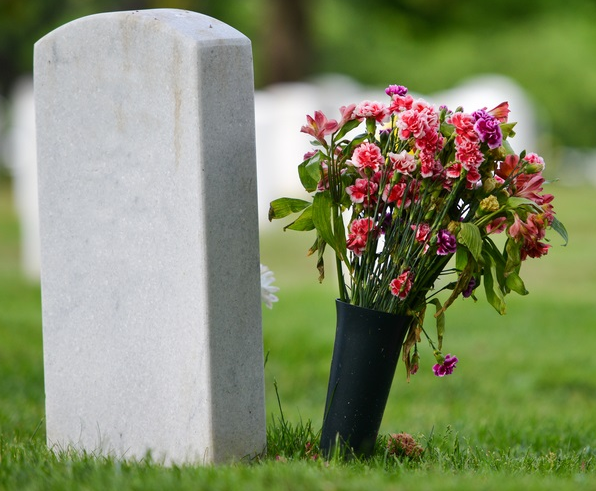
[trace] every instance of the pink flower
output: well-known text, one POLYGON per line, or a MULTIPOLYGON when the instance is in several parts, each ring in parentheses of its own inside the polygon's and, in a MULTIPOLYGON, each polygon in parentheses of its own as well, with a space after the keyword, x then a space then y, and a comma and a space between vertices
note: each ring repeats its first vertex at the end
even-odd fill
POLYGON ((403 96, 397 95, 393 95, 391 102, 389 106, 389 111, 394 114, 400 113, 400 112, 411 109, 414 101, 413 97, 408 94, 403 96))
POLYGON ((501 123, 505 123, 508 119, 508 115, 510 112, 508 102, 503 102, 497 106, 489 111, 488 113, 497 119, 501 123))
POLYGON ((499 167, 496 171, 496 175, 503 179, 507 179, 516 169, 519 163, 519 156, 512 154, 506 156, 504 161, 500 163, 499 167))
POLYGON ((415 238, 417 242, 422 243, 426 242, 428 238, 430 231, 430 225, 427 223, 421 223, 417 225, 411 225, 412 230, 415 230, 416 233, 415 238))
POLYGON ((484 160, 484 156, 480 149, 480 145, 477 141, 467 140, 462 139, 459 145, 456 141, 456 148, 457 148, 455 157, 458 162, 461 162, 463 168, 469 171, 472 169, 477 169, 484 160))
POLYGON ((491 222, 487 224, 486 229, 486 234, 497 234, 502 232, 506 229, 507 225, 507 221, 506 217, 498 217, 491 222))
POLYGON ((481 178, 480 174, 476 168, 472 168, 466 173, 466 177, 468 185, 467 188, 472 190, 481 178))
POLYGON ((374 221, 370 218, 364 218, 360 219, 357 219, 352 222, 350 226, 350 231, 346 243, 347 248, 353 252, 356 256, 360 256, 364 251, 366 247, 369 234, 374 229, 374 221))
POLYGON ((395 202, 398 207, 402 207, 402 203, 405 208, 407 208, 411 205, 412 199, 416 199, 419 187, 417 182, 412 180, 407 182, 404 178, 394 185, 387 184, 384 189, 382 195, 382 199, 387 203, 391 203, 395 202))
POLYGON ((451 179, 456 179, 460 177, 461 173, 462 166, 460 162, 455 162, 446 168, 446 176, 451 179))
POLYGON ((307 125, 301 127, 301 132, 309 134, 315 137, 320 142, 324 143, 324 137, 338 130, 339 126, 336 120, 328 120, 326 116, 320 111, 315 111, 314 118, 309 115, 306 116, 307 120, 307 125))
POLYGON ((390 158, 389 159, 393 166, 393 170, 402 174, 411 175, 416 171, 417 166, 416 161, 414 155, 410 154, 405 149, 398 154, 390 152, 386 155, 390 158))
POLYGON ((513 195, 517 197, 522 197, 533 200, 539 207, 555 198, 549 194, 542 194, 543 188, 542 186, 545 181, 544 177, 540 174, 521 174, 515 178, 515 186, 516 190, 513 195))
POLYGON ((353 185, 346 188, 346 193, 350 196, 350 200, 354 203, 363 203, 366 207, 372 199, 374 202, 375 195, 378 189, 378 184, 368 179, 358 178, 353 185))
POLYGON ((401 113, 396 123, 396 125, 399 129, 398 135, 401 140, 407 140, 412 137, 418 139, 423 137, 428 127, 426 114, 418 111, 413 108, 401 113))
POLYGON ((474 118, 469 114, 461 112, 456 112, 449 118, 448 123, 454 125, 456 132, 456 143, 458 139, 464 139, 470 141, 478 141, 478 136, 474 130, 474 118))
POLYGON ((390 288, 393 295, 398 297, 399 299, 404 300, 408 295, 410 291, 412 286, 411 273, 409 269, 406 270, 390 282, 390 288))
POLYGON ((384 162, 383 156, 379 147, 372 143, 362 143, 353 151, 351 162, 356 168, 361 169, 369 168, 376 172, 384 162))
POLYGON ((354 112, 356 105, 355 104, 351 104, 349 105, 340 107, 340 113, 342 117, 341 121, 339 123, 339 127, 343 127, 347 122, 351 120, 356 119, 356 116, 354 112))
POLYGON ((513 224, 508 228, 508 234, 517 242, 521 242, 520 256, 522 261, 528 257, 538 258, 548 253, 549 245, 540 241, 545 238, 545 230, 549 223, 548 216, 535 214, 529 214, 524 222, 516 213, 513 224))
POLYGON ((363 101, 356 106, 354 113, 356 117, 363 118, 373 118, 379 123, 383 121, 389 113, 386 105, 375 101, 363 101))
POLYGON ((538 173, 543 171, 545 166, 545 162, 541 157, 534 153, 529 153, 524 156, 524 161, 529 164, 524 168, 526 172, 531 174, 534 173, 538 173))
POLYGON ((433 367, 433 371, 436 376, 441 377, 452 374, 454 369, 458 361, 458 358, 449 354, 446 355, 442 364, 437 363, 433 367))

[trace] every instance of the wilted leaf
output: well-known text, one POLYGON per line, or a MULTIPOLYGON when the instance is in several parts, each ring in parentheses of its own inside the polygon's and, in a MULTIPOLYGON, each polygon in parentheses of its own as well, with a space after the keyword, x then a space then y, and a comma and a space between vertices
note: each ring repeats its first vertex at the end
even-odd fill
POLYGON ((493 257, 487 253, 484 256, 485 262, 483 271, 485 291, 487 300, 501 315, 504 315, 506 311, 506 306, 503 293, 496 278, 497 276, 496 265, 493 257))
POLYGON ((442 343, 444 335, 445 329, 445 317, 444 310, 440 302, 437 298, 433 298, 429 303, 433 303, 436 308, 436 324, 437 334, 438 350, 442 350, 442 343))
POLYGON ((506 277, 506 284, 509 289, 521 295, 527 295, 528 293, 522 279, 517 273, 513 272, 506 277))

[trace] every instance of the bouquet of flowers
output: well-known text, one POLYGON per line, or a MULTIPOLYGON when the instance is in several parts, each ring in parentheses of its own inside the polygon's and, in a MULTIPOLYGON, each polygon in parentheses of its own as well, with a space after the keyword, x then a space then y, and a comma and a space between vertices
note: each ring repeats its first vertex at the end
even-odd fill
POLYGON ((457 357, 441 354, 445 322, 444 312, 458 296, 476 298, 476 292, 482 285, 487 301, 501 314, 505 313, 505 296, 512 291, 523 296, 528 293, 520 276, 521 265, 528 258, 538 258, 548 253, 546 230, 553 229, 567 241, 566 229, 556 217, 552 205, 553 195, 543 193, 543 159, 534 153, 515 153, 507 139, 513 136, 515 123, 508 122, 509 107, 506 102, 490 110, 480 109, 470 113, 445 107, 436 108, 422 99, 415 99, 404 86, 391 85, 385 91, 389 99, 387 103, 365 101, 340 108, 341 120, 329 119, 318 110, 300 130, 314 137, 313 148, 298 167, 299 178, 306 191, 312 194, 312 201, 283 197, 270 203, 269 219, 280 219, 295 213, 300 215, 283 230, 316 231, 316 238, 308 254, 317 254, 320 281, 325 277, 324 250, 328 246, 334 250, 340 301, 375 310, 412 316, 413 320, 403 345, 403 356, 409 376, 418 370, 418 344, 423 334, 428 340, 436 358, 435 374, 441 376, 452 373, 457 357), (423 323, 428 304, 434 305, 437 331, 436 342, 425 331, 423 323), (500 248, 492 238, 497 234, 503 234, 500 248), (442 303, 437 295, 444 290, 450 291, 442 303))

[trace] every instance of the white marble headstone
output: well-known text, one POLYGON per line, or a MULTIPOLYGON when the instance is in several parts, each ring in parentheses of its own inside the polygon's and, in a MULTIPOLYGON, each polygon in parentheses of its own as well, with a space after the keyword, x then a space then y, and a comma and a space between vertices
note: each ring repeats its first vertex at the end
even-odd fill
POLYGON ((227 461, 257 455, 266 446, 261 321, 252 56, 250 41, 238 31, 210 17, 188 11, 163 9, 100 14, 82 18, 56 29, 36 43, 34 75, 39 175, 41 262, 47 438, 49 445, 140 459, 150 452, 153 458, 166 463, 227 461))

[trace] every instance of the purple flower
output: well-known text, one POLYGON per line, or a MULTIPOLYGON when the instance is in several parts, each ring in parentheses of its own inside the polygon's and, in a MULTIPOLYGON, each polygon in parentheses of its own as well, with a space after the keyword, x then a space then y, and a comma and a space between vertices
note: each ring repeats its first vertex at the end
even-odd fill
POLYGON ((450 354, 446 355, 443 363, 438 365, 438 363, 433 366, 433 370, 434 374, 438 377, 443 377, 443 376, 452 374, 455 368, 458 361, 458 358, 450 354))
POLYGON ((480 110, 473 113, 472 115, 475 121, 474 128, 481 141, 486 143, 490 149, 494 149, 500 147, 502 143, 502 132, 497 119, 484 110, 480 110))
POLYGON ((462 292, 462 297, 467 298, 471 296, 473 292, 477 285, 476 278, 472 277, 469 282, 467 286, 462 292))
POLYGON ((385 90, 386 94, 390 96, 395 95, 399 96, 403 96, 407 94, 408 89, 406 87, 399 85, 389 85, 385 90))
POLYGON ((440 229, 437 235, 437 255, 447 255, 455 253, 457 248, 457 244, 456 237, 450 232, 446 229, 440 229))

